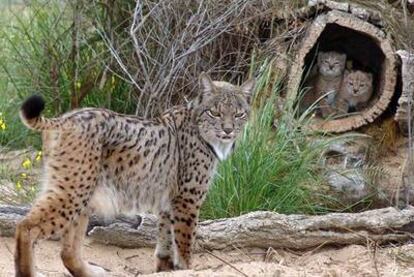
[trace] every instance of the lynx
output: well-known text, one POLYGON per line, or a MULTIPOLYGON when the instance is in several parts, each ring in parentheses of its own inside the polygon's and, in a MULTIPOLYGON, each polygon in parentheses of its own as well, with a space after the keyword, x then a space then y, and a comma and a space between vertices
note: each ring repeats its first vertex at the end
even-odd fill
POLYGON ((366 107, 368 102, 371 97, 373 93, 373 75, 362 71, 356 70, 354 71, 345 71, 344 78, 338 95, 335 101, 335 105, 337 109, 340 113, 348 113, 351 109, 355 109, 356 111, 360 111, 366 107))
POLYGON ((236 138, 241 132, 249 116, 251 95, 255 83, 252 79, 237 87, 226 82, 213 81, 205 73, 200 78, 200 97, 186 105, 178 106, 151 120, 116 113, 105 109, 85 108, 70 112, 56 118, 49 119, 40 115, 45 105, 41 96, 32 96, 23 103, 21 110, 22 121, 31 129, 42 131, 45 152, 44 171, 44 188, 27 215, 18 225, 16 231, 15 268, 17 276, 35 276, 32 245, 39 239, 58 237, 62 240, 61 258, 65 266, 73 276, 105 276, 105 270, 82 260, 81 255, 82 242, 88 222, 88 216, 91 212, 108 216, 150 210, 159 216, 159 234, 155 252, 156 260, 156 271, 164 271, 189 268, 199 212, 218 162, 227 158, 233 150, 236 138))
POLYGON ((317 72, 314 73, 310 82, 311 90, 304 97, 304 105, 309 106, 319 98, 323 97, 319 103, 319 109, 323 118, 329 115, 333 112, 332 106, 334 102, 334 99, 340 88, 341 83, 346 64, 346 56, 347 55, 332 51, 330 52, 319 52, 317 59, 317 72))

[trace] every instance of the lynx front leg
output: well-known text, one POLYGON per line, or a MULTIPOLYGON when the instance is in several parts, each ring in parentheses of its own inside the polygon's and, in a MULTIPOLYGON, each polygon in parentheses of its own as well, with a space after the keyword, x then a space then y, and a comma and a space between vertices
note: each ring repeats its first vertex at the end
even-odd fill
POLYGON ((156 260, 156 271, 158 272, 165 271, 169 271, 174 269, 173 262, 173 249, 172 236, 171 217, 170 212, 164 212, 159 213, 159 222, 158 224, 159 232, 157 244, 155 252, 156 260))
POLYGON ((327 118, 333 115, 334 114, 334 110, 329 102, 327 98, 329 96, 325 96, 320 102, 320 112, 323 118, 327 118))
POLYGON ((180 197, 174 201, 173 206, 173 219, 174 239, 175 245, 174 268, 177 269, 188 269, 191 264, 191 253, 195 237, 195 233, 198 219, 199 210, 201 203, 199 200, 189 195, 180 197))
POLYGON ((341 99, 338 99, 336 102, 336 106, 337 114, 343 116, 347 114, 348 112, 348 104, 345 100, 341 99))

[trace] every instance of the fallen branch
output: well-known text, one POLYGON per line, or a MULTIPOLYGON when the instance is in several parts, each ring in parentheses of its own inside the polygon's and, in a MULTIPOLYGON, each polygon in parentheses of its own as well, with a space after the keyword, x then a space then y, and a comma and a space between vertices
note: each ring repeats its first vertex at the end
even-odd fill
MULTIPOLYGON (((197 239, 197 248, 215 250, 236 247, 245 247, 306 249, 320 245, 335 245, 364 244, 368 241, 374 241, 380 244, 391 242, 403 242, 412 238, 411 234, 414 230, 414 208, 410 207, 401 211, 391 207, 382 209, 368 211, 360 213, 333 213, 319 216, 297 215, 284 215, 271 212, 255 212, 234 218, 204 221, 199 224, 197 239)), ((119 220, 101 226, 96 218, 91 221, 94 225, 88 236, 98 242, 131 248, 142 247, 152 247, 156 244, 157 230, 157 221, 155 217, 150 215, 144 215, 139 221, 139 226, 119 220)), ((3 236, 11 236, 14 232, 15 224, 27 209, 7 206, 0 206, 0 231, 3 236)))

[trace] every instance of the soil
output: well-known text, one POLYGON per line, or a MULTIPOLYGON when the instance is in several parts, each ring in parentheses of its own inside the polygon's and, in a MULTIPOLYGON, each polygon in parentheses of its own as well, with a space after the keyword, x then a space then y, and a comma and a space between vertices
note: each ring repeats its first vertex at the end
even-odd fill
MULTIPOLYGON (((84 247, 84 256, 88 261, 101 266, 108 270, 108 276, 240 276, 268 276, 299 277, 324 276, 328 277, 367 276, 414 276, 414 244, 407 244, 403 246, 384 247, 380 248, 369 246, 352 245, 340 248, 327 248, 310 250, 306 252, 297 253, 293 251, 268 249, 236 249, 226 252, 215 251, 211 252, 197 253, 194 258, 193 265, 193 270, 181 271, 166 273, 154 273, 154 262, 153 249, 148 248, 132 249, 123 249, 116 247, 99 244, 87 241, 84 247)), ((52 241, 41 241, 36 247, 37 270, 46 276, 70 276, 64 269, 59 256, 59 243, 52 241)), ((14 240, 10 238, 0 238, 0 277, 14 276, 13 259, 14 240)))

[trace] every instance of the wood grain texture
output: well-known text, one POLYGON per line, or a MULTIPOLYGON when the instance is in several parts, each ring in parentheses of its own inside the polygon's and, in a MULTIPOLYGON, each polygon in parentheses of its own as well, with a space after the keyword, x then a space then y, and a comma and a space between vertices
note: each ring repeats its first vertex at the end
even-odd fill
MULTIPOLYGON (((319 216, 299 215, 285 215, 272 212, 253 212, 239 217, 205 221, 200 223, 197 233, 196 246, 198 250, 207 249, 212 250, 229 249, 235 247, 283 248, 306 249, 323 245, 334 245, 365 244, 369 241, 375 241, 380 244, 390 242, 401 242, 411 239, 414 228, 414 207, 400 210, 390 207, 382 209, 368 211, 360 213, 333 213, 319 216)), ((128 248, 151 247, 155 246, 157 235, 157 218, 152 215, 142 215, 139 227, 132 223, 118 221, 108 222, 104 225, 95 224, 88 233, 90 238, 97 242, 128 248)), ((16 223, 23 217, 28 208, 5 206, 0 206, 0 231, 2 236, 13 236, 16 223)))

